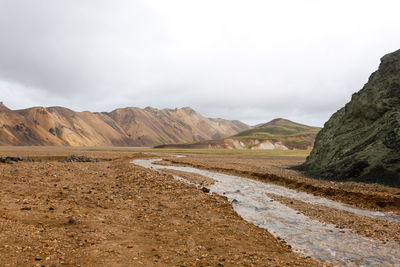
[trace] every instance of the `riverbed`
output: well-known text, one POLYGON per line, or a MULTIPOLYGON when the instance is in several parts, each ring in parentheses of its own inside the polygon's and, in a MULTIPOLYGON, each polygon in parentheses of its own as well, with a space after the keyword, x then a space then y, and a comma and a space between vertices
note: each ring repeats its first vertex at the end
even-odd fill
MULTIPOLYGON (((268 197, 268 193, 288 197, 312 204, 317 204, 354 213, 360 215, 387 221, 400 221, 400 215, 390 214, 357 208, 344 204, 306 193, 297 191, 273 184, 253 180, 237 176, 202 170, 190 167, 157 165, 153 164, 162 159, 141 159, 131 162, 146 168, 157 169, 169 169, 199 174, 214 180, 214 184, 208 186, 209 192, 225 196, 231 201, 235 211, 246 220, 268 230, 272 234, 288 243, 294 251, 310 256, 318 260, 349 266, 400 266, 400 245, 392 242, 382 243, 378 241, 355 233, 348 229, 342 229, 333 224, 323 223, 308 217, 296 210, 268 197)), ((175 175, 177 179, 184 180, 184 179, 175 175)))

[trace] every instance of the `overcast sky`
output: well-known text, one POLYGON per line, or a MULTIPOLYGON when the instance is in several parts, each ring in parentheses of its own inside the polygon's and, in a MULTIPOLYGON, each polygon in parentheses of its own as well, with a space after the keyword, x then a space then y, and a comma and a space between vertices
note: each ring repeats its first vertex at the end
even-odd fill
POLYGON ((64 106, 75 110, 106 111, 128 106, 166 108, 190 106, 205 116, 238 119, 250 124, 265 122, 277 117, 282 117, 306 124, 321 126, 337 110, 350 100, 351 95, 362 88, 371 73, 378 68, 380 58, 385 54, 400 49, 400 1, 336 0, 282 0, 278 1, 258 0, 241 1, 231 0, 146 0, 140 1, 62 0, 0 0, 0 100, 12 110, 34 106, 64 106))

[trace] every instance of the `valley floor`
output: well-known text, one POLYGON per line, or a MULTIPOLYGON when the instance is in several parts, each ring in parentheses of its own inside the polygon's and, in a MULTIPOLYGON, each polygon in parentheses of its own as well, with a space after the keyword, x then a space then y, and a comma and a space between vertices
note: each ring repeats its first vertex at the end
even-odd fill
MULTIPOLYGON (((235 213, 230 202, 223 196, 208 194, 193 186, 176 180, 167 173, 146 169, 130 163, 135 158, 163 157, 165 164, 185 165, 243 176, 303 191, 360 207, 396 213, 400 213, 400 190, 376 185, 319 181, 305 177, 295 171, 285 168, 304 162, 304 157, 293 157, 250 155, 186 154, 187 157, 178 158, 169 153, 141 153, 125 151, 107 151, 66 148, 19 148, 1 147, 0 156, 19 156, 27 158, 14 164, 0 163, 0 262, 6 266, 60 266, 152 266, 156 264, 160 266, 320 266, 324 264, 292 252, 286 244, 273 236, 266 230, 247 222, 235 213), (75 153, 81 157, 68 157, 75 153)), ((380 241, 400 243, 399 222, 388 222, 318 205, 314 205, 282 196, 270 195, 274 199, 303 213, 310 218, 350 229, 357 233, 380 241)), ((196 182, 213 183, 208 179, 185 173, 179 174, 196 182)))
POLYGON ((265 230, 245 221, 234 212, 231 204, 223 197, 207 194, 193 186, 175 180, 172 176, 145 169, 130 163, 131 159, 147 156, 139 153, 111 152, 87 152, 56 148, 0 148, 0 156, 21 156, 29 159, 12 164, 0 163, 0 261, 3 266, 151 266, 267 266, 317 266, 322 265, 311 259, 292 252, 285 243, 275 238, 265 230), (74 153, 88 158, 67 157, 74 153))

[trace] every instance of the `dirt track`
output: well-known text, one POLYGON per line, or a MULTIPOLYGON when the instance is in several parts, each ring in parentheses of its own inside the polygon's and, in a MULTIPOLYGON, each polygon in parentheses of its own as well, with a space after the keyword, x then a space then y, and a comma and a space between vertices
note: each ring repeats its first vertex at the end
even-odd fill
POLYGON ((65 157, 75 152, 70 149, 6 149, 0 150, 0 156, 23 156, 35 161, 24 161, 13 164, 0 163, 0 245, 0 261, 6 266, 63 266, 151 266, 157 264, 161 266, 281 266, 317 266, 322 265, 312 260, 291 252, 286 245, 267 232, 243 220, 234 212, 230 203, 223 197, 207 194, 194 187, 175 180, 170 175, 165 175, 130 164, 130 160, 144 155, 131 153, 77 152, 81 155, 94 158, 94 162, 67 162, 65 157), (112 161, 96 161, 95 159, 112 159, 112 161))

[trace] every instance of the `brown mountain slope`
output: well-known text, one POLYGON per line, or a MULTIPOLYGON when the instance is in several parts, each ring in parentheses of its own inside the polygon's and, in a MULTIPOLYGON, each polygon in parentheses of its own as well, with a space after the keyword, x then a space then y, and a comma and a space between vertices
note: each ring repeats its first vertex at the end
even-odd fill
POLYGON ((78 146, 149 146, 179 142, 189 142, 229 136, 250 128, 249 126, 238 121, 231 121, 220 119, 208 119, 190 108, 157 110, 149 107, 144 109, 134 108, 117 109, 109 113, 76 112, 62 107, 36 107, 14 111, 9 109, 1 103, 0 108, 0 145, 55 145, 78 146))

